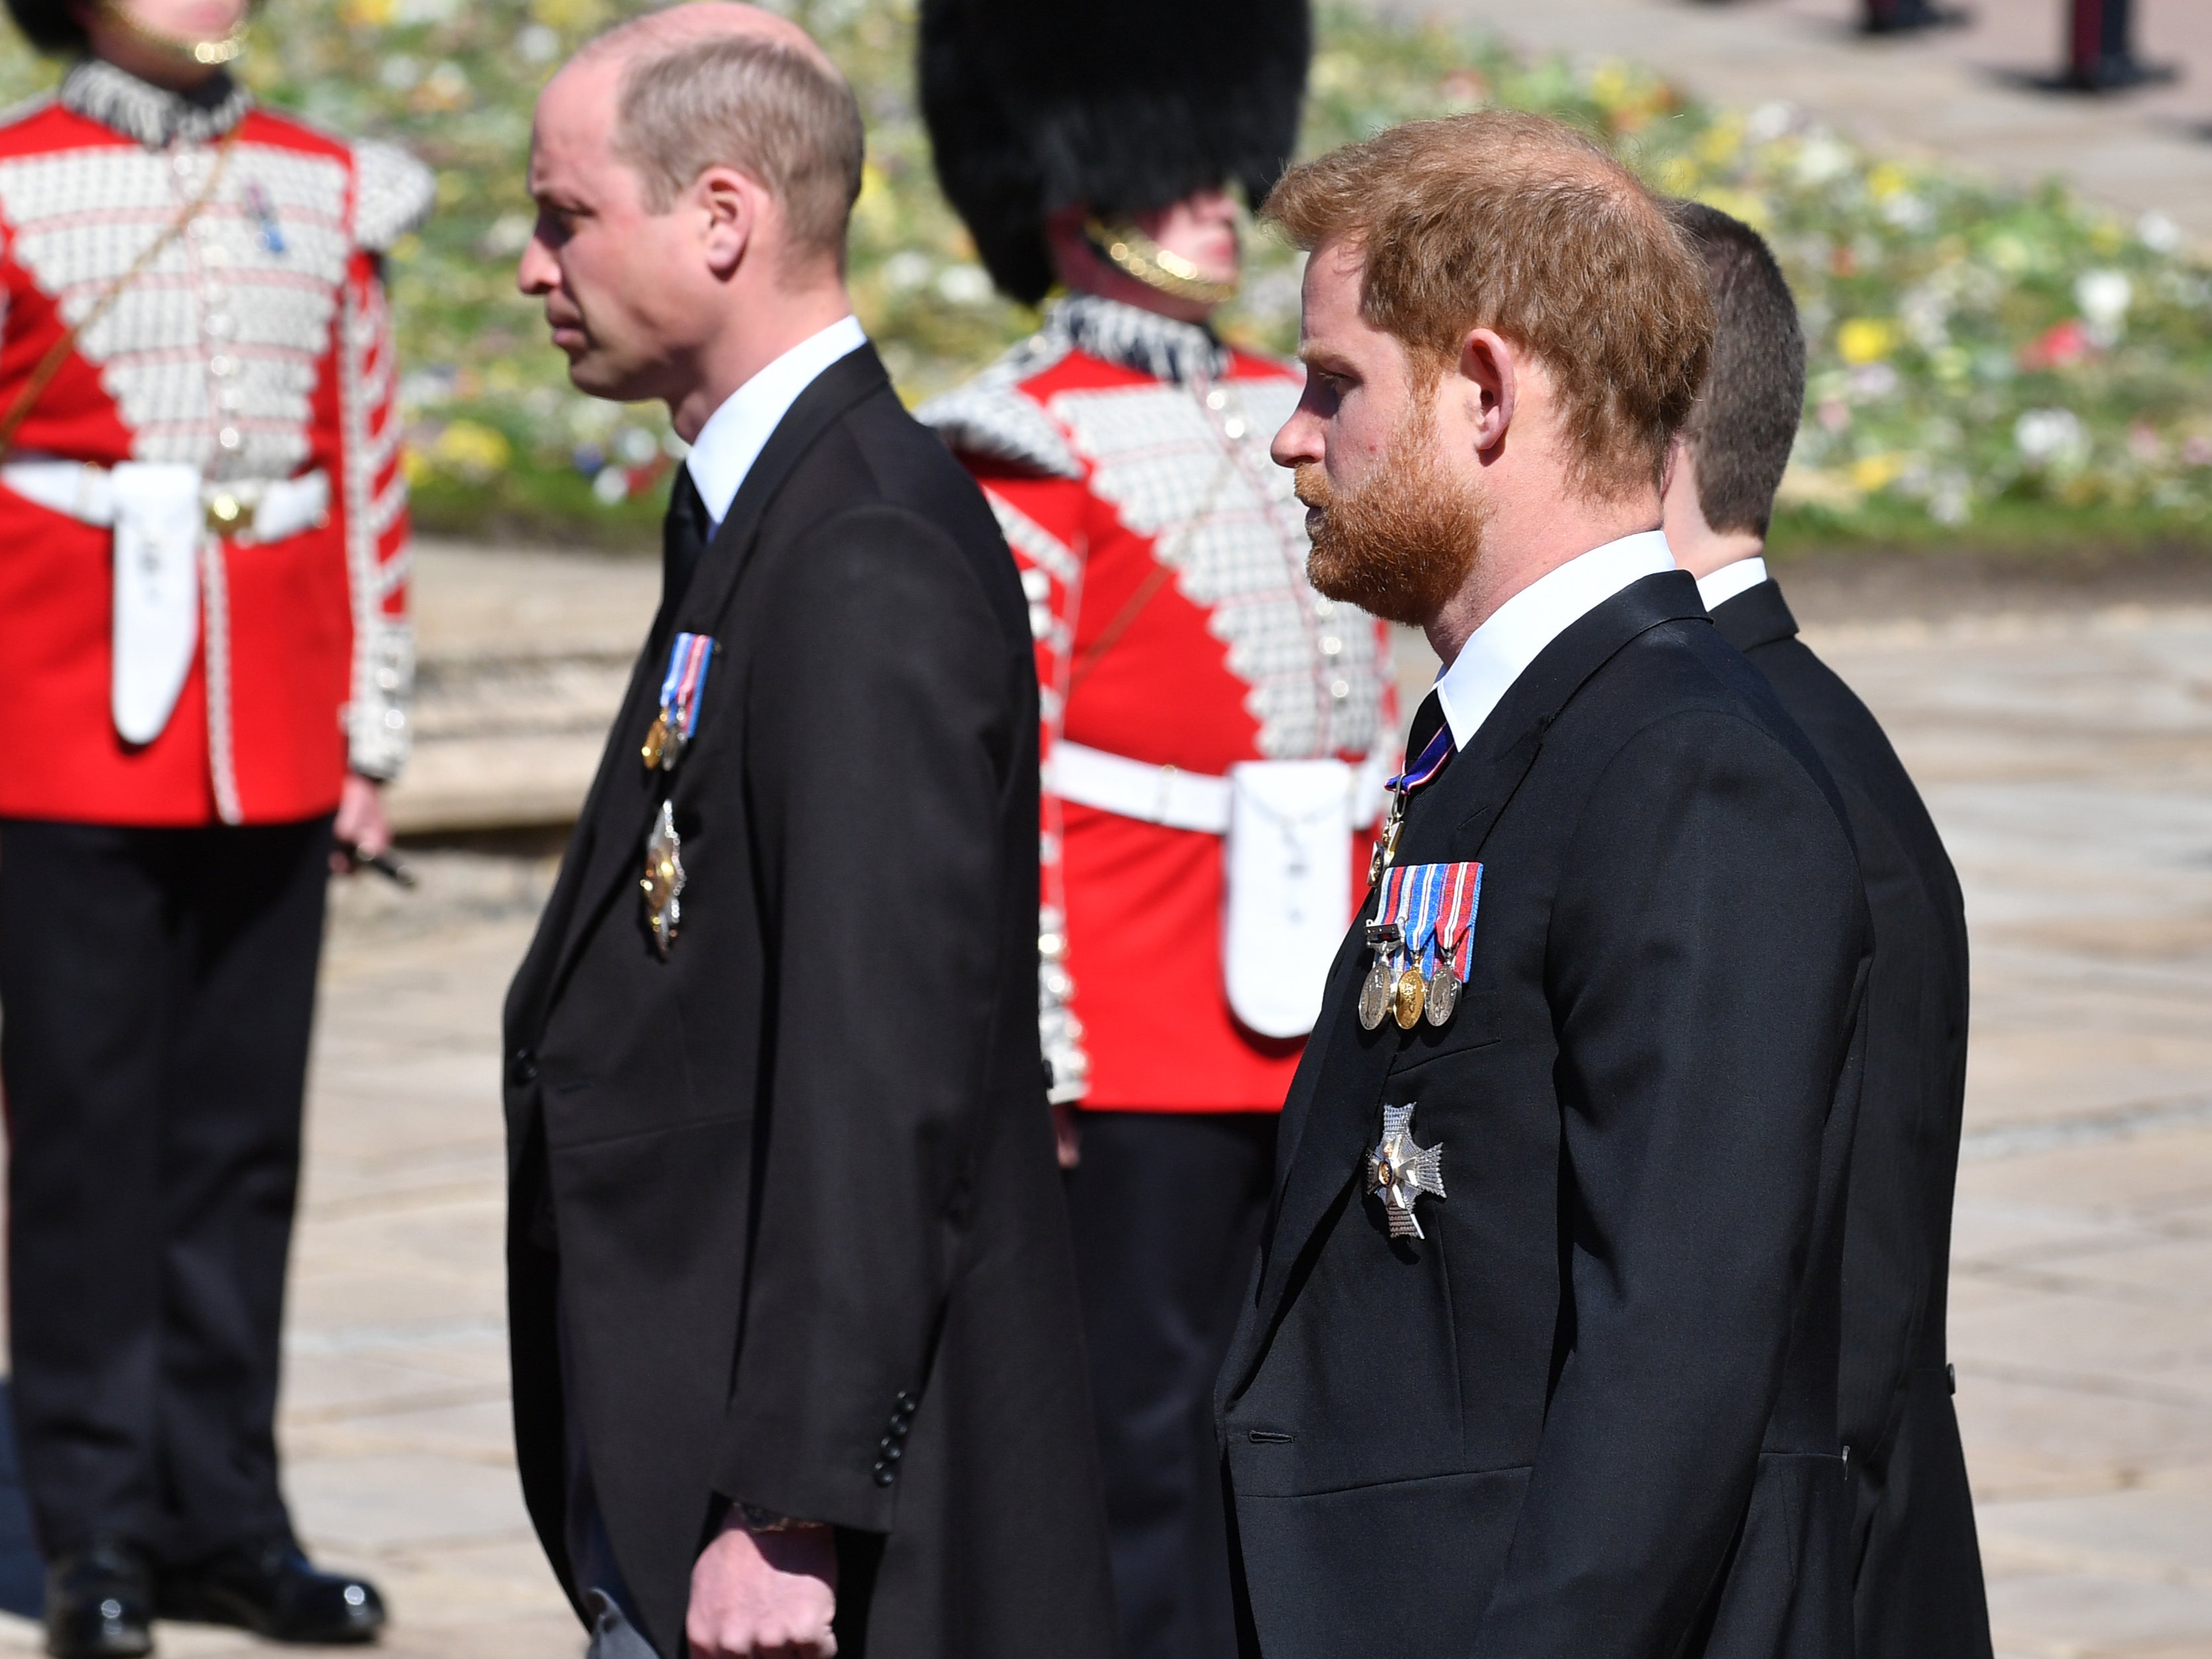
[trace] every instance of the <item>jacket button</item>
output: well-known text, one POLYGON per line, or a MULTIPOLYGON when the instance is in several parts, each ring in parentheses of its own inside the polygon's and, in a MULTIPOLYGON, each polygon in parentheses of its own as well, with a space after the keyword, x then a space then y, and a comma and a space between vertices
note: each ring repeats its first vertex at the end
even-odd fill
POLYGON ((879 1460, 873 1467, 873 1483, 881 1487, 890 1487, 895 1478, 895 1472, 890 1465, 879 1460))
POLYGON ((527 1085, 537 1079, 538 1073, 537 1062, 533 1052, 526 1047, 515 1050, 510 1060, 509 1074, 511 1081, 517 1086, 527 1085))

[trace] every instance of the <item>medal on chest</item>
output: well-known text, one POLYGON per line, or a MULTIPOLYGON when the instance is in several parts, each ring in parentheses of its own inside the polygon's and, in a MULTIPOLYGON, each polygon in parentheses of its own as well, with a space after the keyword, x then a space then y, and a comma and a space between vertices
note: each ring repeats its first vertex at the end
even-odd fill
POLYGON ((1411 1125, 1415 1103, 1383 1106, 1382 1135, 1366 1157, 1368 1193, 1383 1200, 1390 1238, 1425 1237, 1414 1209, 1418 1199, 1425 1195, 1443 1200, 1446 1194, 1441 1172, 1443 1145, 1423 1148, 1415 1142, 1411 1125))
POLYGON ((1361 988, 1358 1010, 1363 1028, 1373 1031, 1388 1018, 1408 1031, 1425 1018, 1432 1027, 1448 1025, 1461 1000, 1469 968, 1483 866, 1469 863, 1398 866, 1384 872, 1374 918, 1365 927, 1364 939, 1374 957, 1361 988))
POLYGON ((641 883, 648 927, 658 954, 665 959, 678 933, 681 918, 680 897, 688 879, 681 860, 682 842, 673 822, 672 805, 664 800, 645 844, 645 872, 641 883))
POLYGON ((660 690, 658 712, 641 747, 641 757, 647 769, 673 771, 695 734, 714 642, 711 636, 681 632, 676 635, 660 690))

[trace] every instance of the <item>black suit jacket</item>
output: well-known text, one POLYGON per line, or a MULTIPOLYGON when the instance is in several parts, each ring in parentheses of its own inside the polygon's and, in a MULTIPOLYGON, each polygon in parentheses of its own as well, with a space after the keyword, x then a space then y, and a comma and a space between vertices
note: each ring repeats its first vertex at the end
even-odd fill
POLYGON ((1399 862, 1482 861, 1485 870, 1465 1000, 1448 1026, 1363 1030, 1354 1005, 1369 957, 1354 927, 1285 1106, 1276 1212, 1218 1400, 1249 1614, 1266 1659, 1389 1652, 1406 1659, 1672 1659, 1678 1655, 1838 1659, 1849 1647, 1846 1476, 1834 1431, 1837 1237, 1856 1082, 1855 1042, 1867 946, 1863 897, 1846 835, 1816 760, 1754 672, 1715 634, 1686 574, 1646 577, 1572 624, 1523 672, 1468 747, 1410 805, 1399 862), (1385 1103, 1413 1103, 1416 1140, 1443 1146, 1444 1200, 1421 1200, 1426 1241, 1392 1242, 1362 1173, 1385 1103))
POLYGON ((1856 1612, 1861 1659, 1970 1659, 1992 1651, 1972 1504, 1948 1379, 1945 1315, 1950 1229, 1966 1075, 1968 988, 1967 938, 1960 886, 1933 822, 1880 725, 1844 684, 1803 644, 1778 586, 1770 580, 1725 601, 1711 613, 1719 631, 1759 669, 1826 763, 1846 807, 1866 886, 1875 944, 1867 997, 1865 1070, 1846 1214, 1839 1407, 1842 1437, 1850 1448, 1857 1498, 1856 1612))
POLYGON ((1109 1652, 1113 1620, 1065 1214, 1053 1156, 1036 1022, 1036 694, 1025 609, 1011 557, 975 486, 897 401, 873 351, 863 349, 829 368, 793 404, 757 461, 688 587, 654 622, 546 914, 507 1003, 513 1379, 520 1468, 533 1520, 566 1583, 563 1412, 580 1426, 608 1538, 656 1650, 680 1656, 691 1565, 730 1500, 839 1528, 842 1644, 882 1656, 1028 1656, 1048 1626, 1068 1653, 1109 1652), (638 757, 676 631, 716 639, 696 738, 674 774, 647 773, 638 757), (640 892, 646 835, 665 796, 683 839, 682 928, 665 960, 648 939, 640 892))

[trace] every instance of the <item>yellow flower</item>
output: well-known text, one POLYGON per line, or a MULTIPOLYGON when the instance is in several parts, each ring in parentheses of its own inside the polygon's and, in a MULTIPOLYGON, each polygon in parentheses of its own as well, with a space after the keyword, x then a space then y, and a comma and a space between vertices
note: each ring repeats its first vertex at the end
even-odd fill
POLYGON ((506 470, 512 459, 512 447, 505 435, 495 428, 475 421, 458 420, 448 424, 434 441, 429 459, 440 469, 467 477, 483 478, 506 470))
POLYGON ((1880 490, 1900 476, 1905 468, 1903 458, 1893 453, 1882 453, 1861 458, 1853 463, 1850 471, 1851 483, 1858 489, 1869 493, 1880 490))
POLYGON ((1909 174, 1901 167, 1893 163, 1883 162, 1875 166, 1868 175, 1869 193, 1878 202, 1886 201, 1909 190, 1911 183, 1909 174))
POLYGON ((1717 185, 1699 189, 1698 198, 1714 208, 1736 218, 1763 234, 1770 232, 1772 223, 1772 214, 1766 199, 1750 191, 1717 185))
POLYGON ((1679 197, 1689 195, 1696 187, 1699 178, 1699 170, 1695 161, 1687 155, 1677 155, 1668 159, 1660 168, 1660 185, 1668 194, 1679 197))
POLYGON ((1617 59, 1609 59, 1600 64, 1592 73, 1589 87, 1591 98, 1601 107, 1608 111, 1615 110, 1627 101, 1632 88, 1632 74, 1627 65, 1617 59))
POLYGON ((350 0, 344 11, 345 19, 351 26, 375 27, 385 26, 390 22, 394 9, 393 0, 350 0))
POLYGON ((2126 235, 2119 225, 2109 220, 2100 220, 2089 233, 2092 248, 2101 256, 2109 257, 2118 252, 2125 243, 2126 235))
POLYGON ((1740 116, 1730 114, 1717 120, 1701 135, 1695 146, 1699 159, 1711 167, 1723 167, 1735 161, 1741 149, 1743 137, 1743 121, 1740 116))
POLYGON ((1887 319, 1856 318, 1844 321, 1838 331, 1837 343, 1838 353, 1847 363, 1858 367, 1886 360, 1899 343, 1899 333, 1896 323, 1887 319))

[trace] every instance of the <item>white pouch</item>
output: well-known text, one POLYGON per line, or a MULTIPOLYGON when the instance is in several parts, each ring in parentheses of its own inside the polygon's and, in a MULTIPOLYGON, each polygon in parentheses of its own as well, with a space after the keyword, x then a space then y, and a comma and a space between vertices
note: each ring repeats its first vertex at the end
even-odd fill
POLYGON ((1224 848, 1225 890, 1223 951, 1226 994, 1238 1020, 1263 1036, 1300 1037, 1311 1031, 1320 1012, 1328 972, 1350 920, 1352 866, 1349 842, 1355 769, 1340 760, 1243 763, 1229 769, 1232 807, 1224 848))
POLYGON ((112 708, 116 730, 126 743, 149 744, 163 731, 183 687, 198 644, 200 615, 198 564, 204 525, 199 471, 185 464, 123 463, 110 473, 114 510, 112 708))

